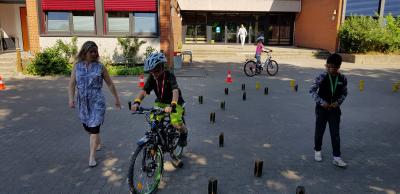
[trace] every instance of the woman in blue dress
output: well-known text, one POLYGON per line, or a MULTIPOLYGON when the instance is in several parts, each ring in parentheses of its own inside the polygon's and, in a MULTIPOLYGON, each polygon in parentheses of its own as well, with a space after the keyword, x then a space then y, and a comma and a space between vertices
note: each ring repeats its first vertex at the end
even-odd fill
POLYGON ((86 41, 83 45, 78 55, 78 61, 73 68, 69 85, 69 107, 74 109, 77 104, 79 111, 79 116, 84 128, 90 135, 90 145, 89 166, 93 167, 97 165, 95 158, 96 150, 100 150, 101 141, 99 135, 101 123, 103 125, 106 107, 104 94, 102 93, 103 80, 105 81, 115 99, 115 105, 117 109, 121 109, 120 101, 114 84, 110 77, 106 68, 99 61, 98 46, 92 41, 86 41), (76 103, 75 100, 75 88, 77 88, 76 97, 76 103))

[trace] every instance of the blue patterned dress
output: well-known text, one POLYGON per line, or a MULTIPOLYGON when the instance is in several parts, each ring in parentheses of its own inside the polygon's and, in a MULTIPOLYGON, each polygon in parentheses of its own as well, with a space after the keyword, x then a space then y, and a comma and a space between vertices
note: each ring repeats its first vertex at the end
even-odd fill
POLYGON ((86 67, 85 62, 78 62, 76 65, 76 72, 77 94, 77 102, 79 110, 79 115, 81 122, 89 127, 94 127, 98 126, 102 124, 104 120, 105 110, 106 108, 105 103, 105 99, 104 95, 102 91, 103 79, 103 65, 98 62, 94 62, 87 66, 86 67))

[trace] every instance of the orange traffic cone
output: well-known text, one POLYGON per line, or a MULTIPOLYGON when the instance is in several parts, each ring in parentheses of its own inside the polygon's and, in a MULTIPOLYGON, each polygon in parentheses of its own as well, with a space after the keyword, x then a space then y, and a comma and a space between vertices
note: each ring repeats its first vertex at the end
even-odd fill
POLYGON ((138 86, 138 87, 143 88, 144 88, 144 78, 143 74, 141 75, 140 76, 138 86))
POLYGON ((232 83, 233 81, 231 76, 231 72, 232 71, 228 70, 228 74, 226 79, 225 82, 228 83, 232 83))
POLYGON ((5 90, 6 88, 6 87, 2 80, 2 78, 0 75, 0 90, 5 90))

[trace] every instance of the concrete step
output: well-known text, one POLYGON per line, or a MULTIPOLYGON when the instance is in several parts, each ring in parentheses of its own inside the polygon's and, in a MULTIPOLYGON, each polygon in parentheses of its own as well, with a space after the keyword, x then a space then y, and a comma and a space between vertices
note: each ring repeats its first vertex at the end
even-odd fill
MULTIPOLYGON (((222 57, 235 57, 254 58, 255 50, 255 45, 245 45, 243 48, 239 45, 189 45, 185 44, 181 50, 191 50, 194 58, 222 57)), ((317 49, 300 48, 291 46, 265 46, 269 49, 273 49, 272 55, 273 57, 286 58, 291 58, 295 57, 299 58, 306 57, 310 57, 325 58, 329 56, 329 52, 323 50, 317 49)))

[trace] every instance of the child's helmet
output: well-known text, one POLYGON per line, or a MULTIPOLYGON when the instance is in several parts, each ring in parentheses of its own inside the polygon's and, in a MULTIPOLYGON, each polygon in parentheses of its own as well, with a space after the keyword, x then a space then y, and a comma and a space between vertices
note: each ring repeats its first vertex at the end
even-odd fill
POLYGON ((256 42, 260 41, 264 42, 264 36, 260 35, 262 36, 259 36, 256 40, 256 42))
POLYGON ((155 68, 160 64, 164 65, 167 61, 167 60, 164 54, 160 52, 156 52, 151 54, 145 59, 144 64, 144 71, 150 71, 155 68))

